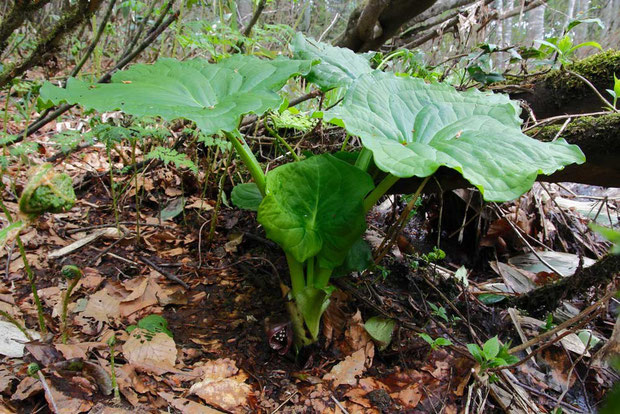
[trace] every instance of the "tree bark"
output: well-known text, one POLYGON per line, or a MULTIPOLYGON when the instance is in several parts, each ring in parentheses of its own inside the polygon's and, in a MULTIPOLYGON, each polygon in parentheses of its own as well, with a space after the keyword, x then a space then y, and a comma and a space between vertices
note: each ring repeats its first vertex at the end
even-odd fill
POLYGON ((401 27, 410 20, 435 4, 437 0, 368 0, 364 6, 358 8, 351 14, 345 31, 335 44, 341 47, 346 47, 356 52, 362 52, 378 49, 388 40, 397 34, 401 27))

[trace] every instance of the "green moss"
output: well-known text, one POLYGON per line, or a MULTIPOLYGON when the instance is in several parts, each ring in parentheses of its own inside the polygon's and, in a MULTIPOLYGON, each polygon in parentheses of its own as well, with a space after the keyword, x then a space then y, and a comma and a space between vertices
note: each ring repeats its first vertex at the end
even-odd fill
MULTIPOLYGON (((612 50, 594 55, 566 66, 567 70, 578 73, 587 79, 600 90, 607 89, 613 87, 613 73, 620 75, 620 51, 612 50)), ((558 90, 571 91, 576 94, 580 94, 589 88, 584 82, 560 69, 561 70, 555 70, 545 75, 544 80, 550 88, 558 90)))
MULTIPOLYGON (((568 141, 569 143, 579 145, 585 154, 594 152, 601 153, 611 151, 619 145, 618 131, 620 131, 620 114, 615 113, 611 113, 607 115, 592 117, 588 116, 575 118, 562 132, 560 136, 568 141)), ((560 130, 562 124, 556 124, 534 129, 527 134, 541 141, 549 141, 553 140, 560 130)))

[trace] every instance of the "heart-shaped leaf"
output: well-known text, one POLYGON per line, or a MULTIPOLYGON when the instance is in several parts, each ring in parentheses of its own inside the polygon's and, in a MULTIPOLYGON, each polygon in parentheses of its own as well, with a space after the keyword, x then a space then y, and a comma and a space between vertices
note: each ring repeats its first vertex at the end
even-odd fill
POLYGON ((174 59, 160 59, 153 65, 139 64, 113 75, 110 84, 93 84, 70 78, 65 89, 56 87, 48 82, 41 89, 41 97, 56 104, 63 102, 80 105, 100 111, 120 110, 136 116, 160 116, 166 120, 183 118, 195 121, 204 134, 214 134, 221 130, 230 131, 236 129, 243 114, 252 113, 261 114, 270 109, 277 108, 283 100, 276 92, 294 75, 307 74, 312 62, 282 58, 270 61, 260 59, 256 57, 239 55, 223 60, 217 64, 212 64, 205 60, 197 59, 182 62, 174 59))
POLYGON ((291 45, 295 58, 317 60, 321 62, 314 66, 306 77, 309 81, 318 85, 322 91, 326 91, 335 87, 350 85, 354 80, 363 74, 373 72, 368 60, 372 54, 357 54, 347 48, 342 48, 333 46, 307 38, 302 34, 298 32, 295 37, 291 45))
POLYGON ((243 183, 235 186, 231 193, 231 199, 234 205, 242 209, 254 211, 258 211, 258 208, 263 198, 258 187, 255 183, 243 183))
POLYGON ((491 201, 505 201, 513 199, 530 189, 538 174, 550 174, 568 164, 585 162, 585 157, 577 146, 568 144, 562 139, 547 144, 528 137, 520 132, 519 106, 504 95, 473 91, 461 93, 450 86, 442 84, 427 84, 422 80, 375 71, 371 74, 363 75, 351 85, 341 105, 326 113, 324 117, 334 124, 344 126, 349 133, 360 137, 365 147, 373 152, 375 164, 381 169, 399 177, 425 177, 432 174, 441 166, 446 166, 457 170, 483 193, 485 199, 491 201))
POLYGON ((365 229, 365 220, 362 202, 364 197, 373 187, 372 179, 367 173, 328 154, 312 157, 306 160, 281 166, 267 173, 265 196, 258 210, 258 220, 264 227, 268 238, 278 243, 283 249, 301 263, 317 255, 319 267, 332 270, 343 262, 349 250, 365 229))

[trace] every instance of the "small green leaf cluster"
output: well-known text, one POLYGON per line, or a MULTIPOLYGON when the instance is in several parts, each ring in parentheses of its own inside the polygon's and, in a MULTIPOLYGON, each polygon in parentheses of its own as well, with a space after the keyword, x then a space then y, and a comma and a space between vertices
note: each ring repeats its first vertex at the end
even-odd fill
POLYGON ((145 157, 147 159, 156 159, 162 161, 166 165, 171 163, 178 168, 188 168, 197 175, 199 171, 198 168, 194 162, 188 158, 189 157, 185 154, 180 153, 174 149, 159 146, 150 151, 145 157))
POLYGON ((161 332, 165 333, 172 338, 173 337, 172 333, 168 328, 168 322, 165 318, 160 315, 156 314, 152 314, 142 318, 137 325, 131 325, 126 328, 127 332, 130 333, 135 329, 138 328, 142 329, 154 334, 161 332))
POLYGON ((513 355, 509 354, 508 351, 510 344, 500 345, 498 337, 496 336, 491 338, 484 343, 482 348, 476 344, 467 344, 467 348, 471 354, 478 363, 483 371, 488 369, 510 365, 517 363, 519 359, 513 355))
POLYGON ((614 73, 614 84, 613 89, 606 89, 607 92, 612 96, 613 100, 611 110, 617 109, 617 104, 618 100, 620 97, 620 79, 614 73))
POLYGON ((449 339, 441 337, 434 339, 429 335, 425 333, 418 333, 418 337, 419 336, 426 342, 430 345, 431 351, 435 351, 441 347, 448 346, 452 346, 453 344, 449 339))

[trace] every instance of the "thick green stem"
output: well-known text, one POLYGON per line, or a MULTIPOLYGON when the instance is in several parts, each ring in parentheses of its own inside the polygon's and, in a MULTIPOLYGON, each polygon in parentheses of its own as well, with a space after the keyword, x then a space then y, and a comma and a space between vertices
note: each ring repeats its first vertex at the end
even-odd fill
POLYGON ((294 297, 302 291, 305 287, 305 282, 303 264, 299 262, 290 254, 286 252, 286 256, 288 264, 291 280, 292 296, 294 297))
POLYGON ((318 289, 322 289, 326 287, 328 284, 330 278, 333 271, 333 269, 329 269, 323 268, 317 266, 318 271, 316 271, 316 275, 314 283, 314 287, 318 289))
POLYGON ((248 169, 254 180, 259 190, 264 197, 265 193, 265 175, 258 161, 249 147, 241 135, 237 130, 233 132, 224 132, 224 133, 230 141, 238 154, 248 169))
POLYGON ((23 262, 24 266, 31 288, 33 294, 34 302, 36 306, 38 314, 38 319, 40 330, 42 334, 47 334, 47 329, 45 323, 44 317, 43 310, 40 300, 35 282, 35 277, 27 259, 25 249, 22 241, 19 235, 17 235, 16 239, 23 262))
POLYGON ((398 181, 399 177, 393 175, 388 173, 388 174, 363 201, 364 212, 367 213, 384 194, 398 181))
POLYGON ((364 147, 360 153, 356 161, 355 166, 359 168, 364 171, 367 171, 370 164, 370 162, 372 158, 372 152, 366 148, 364 147))

